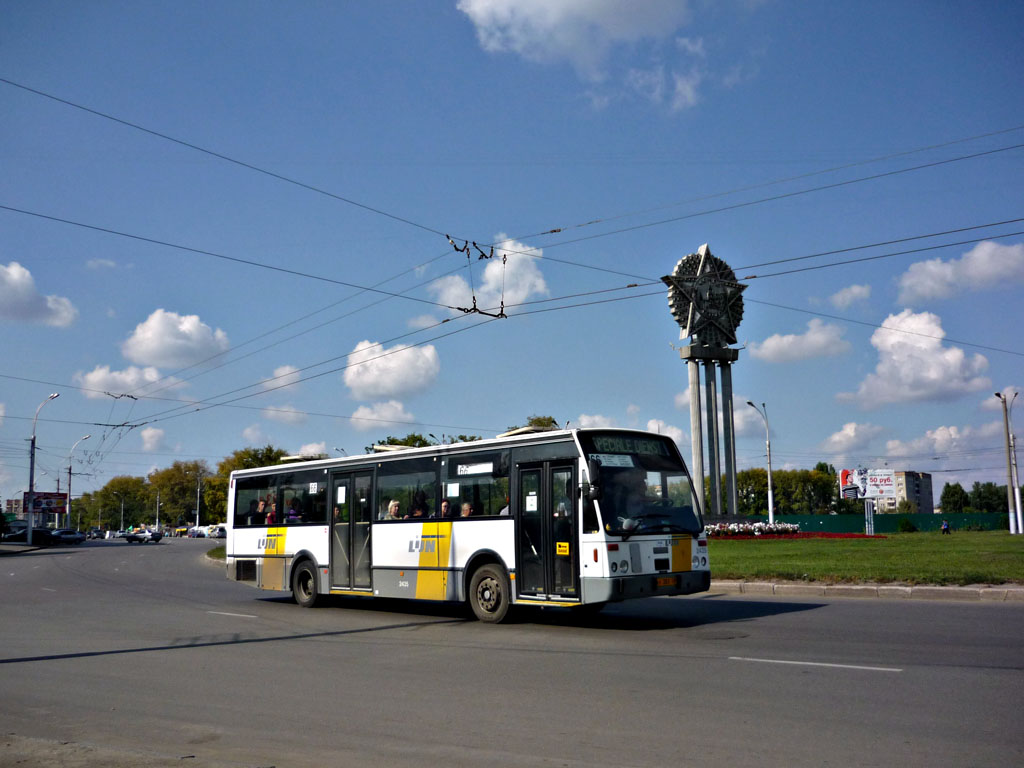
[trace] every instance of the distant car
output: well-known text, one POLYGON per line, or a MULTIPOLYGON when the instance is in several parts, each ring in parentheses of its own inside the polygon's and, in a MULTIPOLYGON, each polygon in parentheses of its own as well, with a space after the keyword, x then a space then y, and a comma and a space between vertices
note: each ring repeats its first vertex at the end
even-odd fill
POLYGON ((85 534, 73 529, 57 529, 50 532, 54 543, 63 544, 82 544, 86 539, 85 534))
POLYGON ((127 531, 123 530, 119 530, 114 532, 112 538, 125 538, 127 535, 127 531))
POLYGON ((209 535, 210 538, 226 538, 226 528, 222 526, 218 526, 213 528, 209 535))
POLYGON ((149 529, 133 531, 126 534, 125 538, 128 543, 157 543, 162 539, 163 535, 160 531, 149 530, 149 529))
POLYGON ((96 527, 92 527, 87 531, 86 536, 89 539, 101 539, 105 538, 105 532, 100 528, 96 527))

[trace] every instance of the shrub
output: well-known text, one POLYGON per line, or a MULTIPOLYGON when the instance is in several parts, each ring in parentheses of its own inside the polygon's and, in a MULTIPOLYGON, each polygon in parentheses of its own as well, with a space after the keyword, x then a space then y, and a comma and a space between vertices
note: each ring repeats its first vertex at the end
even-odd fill
POLYGON ((912 533, 918 530, 911 520, 905 517, 901 517, 898 522, 898 532, 903 533, 912 533))

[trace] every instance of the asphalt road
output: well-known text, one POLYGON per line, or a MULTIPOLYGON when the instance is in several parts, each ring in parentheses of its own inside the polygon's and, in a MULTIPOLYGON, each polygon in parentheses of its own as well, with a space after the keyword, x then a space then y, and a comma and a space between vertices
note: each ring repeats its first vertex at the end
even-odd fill
POLYGON ((154 546, 99 541, 0 559, 0 720, 8 742, 0 747, 0 765, 185 765, 307 766, 311 765, 466 766, 1003 766, 1024 764, 1021 710, 1024 688, 1024 604, 708 596, 632 601, 586 619, 560 610, 522 612, 511 625, 487 626, 468 619, 459 607, 338 599, 325 609, 301 610, 289 598, 228 581, 203 555, 216 541, 166 540, 154 546))

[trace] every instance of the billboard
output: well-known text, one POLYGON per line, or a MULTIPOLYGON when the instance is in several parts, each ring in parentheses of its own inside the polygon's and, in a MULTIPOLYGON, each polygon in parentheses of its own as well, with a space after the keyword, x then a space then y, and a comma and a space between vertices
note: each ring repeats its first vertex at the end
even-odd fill
POLYGON ((840 487, 843 498, 856 499, 896 499, 896 493, 895 470, 845 469, 840 472, 840 487))
MULTIPOLYGON (((63 515, 66 511, 67 495, 62 493, 36 491, 34 494, 33 511, 36 514, 59 514, 63 515)), ((24 492, 23 508, 27 510, 28 493, 24 492)))

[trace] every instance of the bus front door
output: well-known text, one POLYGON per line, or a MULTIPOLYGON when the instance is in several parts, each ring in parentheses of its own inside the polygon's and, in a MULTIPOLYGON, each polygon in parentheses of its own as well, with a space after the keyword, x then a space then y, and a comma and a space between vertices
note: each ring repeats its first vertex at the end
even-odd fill
POLYGON ((341 473, 332 475, 331 480, 333 506, 330 563, 332 589, 367 590, 371 589, 370 536, 370 525, 372 514, 372 473, 341 473))
POLYGON ((518 466, 518 564, 516 582, 519 595, 540 597, 577 599, 579 595, 574 467, 570 464, 566 465, 554 461, 518 466))

